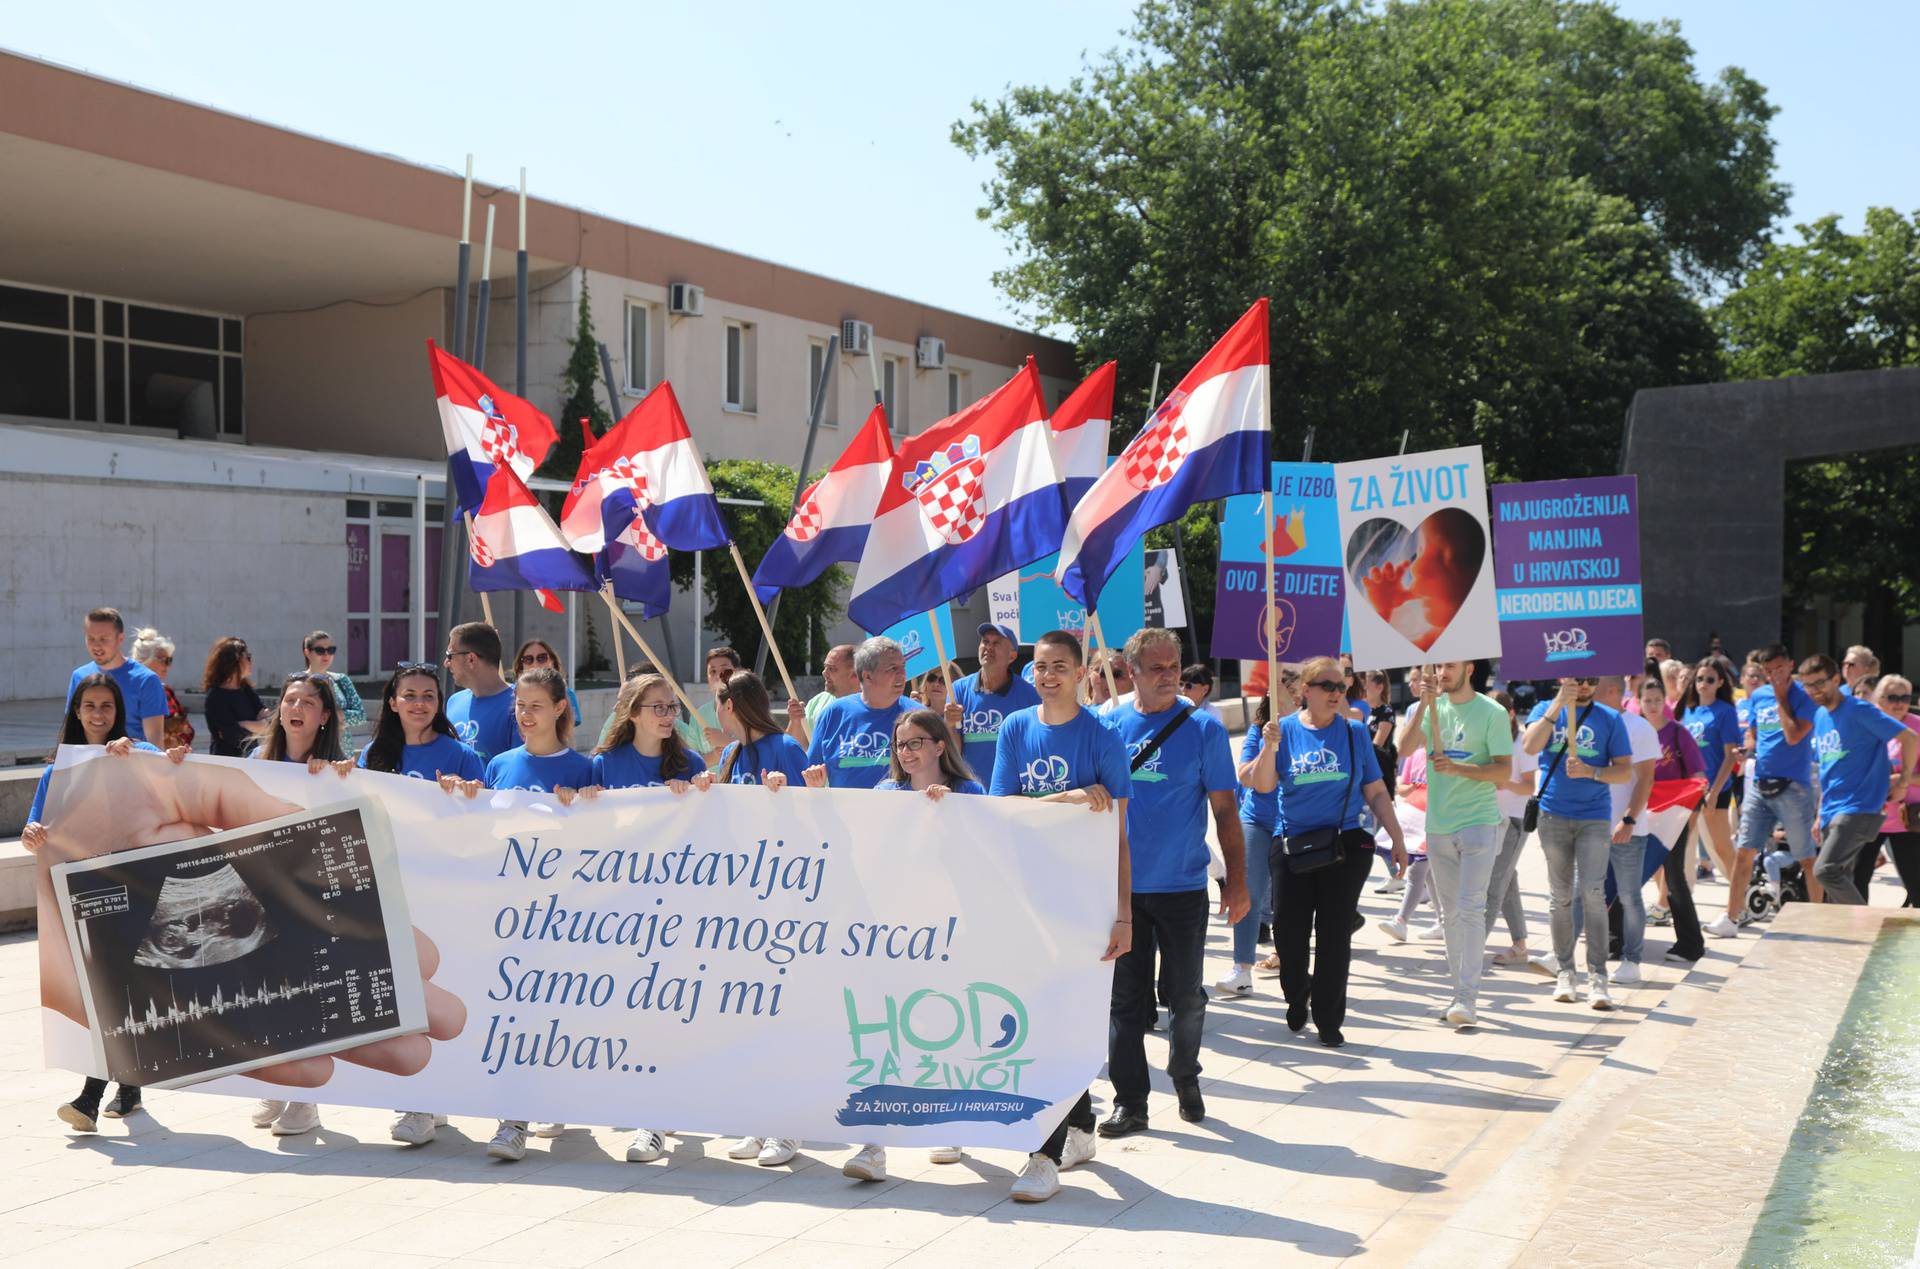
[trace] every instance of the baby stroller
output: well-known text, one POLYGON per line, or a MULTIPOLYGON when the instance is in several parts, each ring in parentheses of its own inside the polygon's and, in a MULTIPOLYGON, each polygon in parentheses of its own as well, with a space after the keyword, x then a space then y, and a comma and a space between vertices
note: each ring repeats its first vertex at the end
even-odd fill
POLYGON ((1805 870, 1800 862, 1791 858, 1782 832, 1776 829, 1768 855, 1756 861, 1745 898, 1743 925, 1748 921, 1771 920, 1787 902, 1808 902, 1805 870), (1777 900, 1772 890, 1766 866, 1769 858, 1774 859, 1779 878, 1779 895, 1777 900))

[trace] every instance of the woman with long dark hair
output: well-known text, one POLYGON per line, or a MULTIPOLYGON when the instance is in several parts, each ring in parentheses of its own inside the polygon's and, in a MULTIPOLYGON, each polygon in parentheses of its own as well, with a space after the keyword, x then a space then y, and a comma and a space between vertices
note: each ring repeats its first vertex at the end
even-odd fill
POLYGON ((437 668, 425 663, 404 663, 395 670, 383 691, 382 706, 372 739, 359 756, 357 765, 364 769, 438 781, 449 777, 463 781, 483 780, 486 768, 477 751, 459 741, 445 711, 437 668))
POLYGON ((239 637, 227 636, 214 641, 203 671, 204 711, 211 736, 210 751, 215 756, 242 757, 249 744, 263 733, 267 710, 251 681, 252 661, 247 644, 239 637))
MULTIPOLYGON (((159 752, 148 742, 131 740, 126 734, 124 698, 118 683, 109 673, 102 672, 84 676, 70 696, 57 741, 59 745, 105 745, 109 754, 123 755, 136 749, 159 752)), ((79 1096, 58 1108, 57 1116, 80 1133, 95 1132, 108 1081, 87 1076, 79 1096)), ((46 842, 45 807, 54 767, 49 763, 40 776, 22 836, 22 847, 36 855, 46 842)), ((125 1118, 141 1108, 141 1088, 123 1083, 104 1113, 107 1118, 125 1118)), ((187 756, 185 745, 167 751, 175 763, 187 756)))
POLYGON ((329 679, 339 705, 343 721, 343 748, 352 755, 351 730, 367 722, 364 705, 351 678, 344 672, 333 670, 339 649, 336 641, 327 632, 317 630, 310 633, 303 641, 304 668, 310 673, 325 674, 329 679))
POLYGON ((930 707, 905 713, 896 721, 891 748, 890 778, 877 785, 876 789, 920 792, 937 801, 948 793, 984 794, 985 790, 966 763, 961 747, 939 712, 930 707))
MULTIPOLYGON (((772 714, 770 697, 762 680, 749 670, 736 671, 716 692, 716 713, 722 729, 730 738, 712 775, 718 783, 747 784, 763 783, 775 791, 789 783, 800 783, 807 778, 806 751, 784 731, 772 714)), ((820 778, 824 783, 825 771, 821 768, 820 778)))
POLYGON ((1733 667, 1725 657, 1710 656, 1696 663, 1673 710, 1694 740, 1704 763, 1709 788, 1693 820, 1725 877, 1732 878, 1734 862, 1730 808, 1734 802, 1745 738, 1734 697, 1737 681, 1733 667))
MULTIPOLYGON (((518 649, 511 672, 507 676, 510 681, 516 681, 520 675, 531 669, 548 668, 560 674, 564 682, 566 672, 557 652, 550 643, 542 639, 527 639, 518 649)), ((582 719, 579 702, 573 688, 569 686, 565 689, 573 727, 580 727, 582 719)))

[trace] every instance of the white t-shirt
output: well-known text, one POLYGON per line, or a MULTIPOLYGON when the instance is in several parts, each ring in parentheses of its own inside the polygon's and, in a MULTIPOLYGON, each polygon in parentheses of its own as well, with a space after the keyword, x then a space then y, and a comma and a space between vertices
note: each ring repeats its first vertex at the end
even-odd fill
MULTIPOLYGON (((1643 762, 1660 760, 1662 750, 1654 726, 1639 714, 1622 711, 1620 717, 1627 730, 1632 761, 1636 767, 1643 762)), ((1614 823, 1618 823, 1628 810, 1632 799, 1634 781, 1609 785, 1614 823)))
MULTIPOLYGON (((1501 815, 1511 819, 1523 819, 1527 796, 1501 788, 1495 791, 1501 815)), ((1511 774, 1513 778, 1532 775, 1539 769, 1539 755, 1525 752, 1524 747, 1516 743, 1511 754, 1512 762, 1511 774)), ((1527 784, 1532 785, 1536 781, 1529 779, 1527 784)))

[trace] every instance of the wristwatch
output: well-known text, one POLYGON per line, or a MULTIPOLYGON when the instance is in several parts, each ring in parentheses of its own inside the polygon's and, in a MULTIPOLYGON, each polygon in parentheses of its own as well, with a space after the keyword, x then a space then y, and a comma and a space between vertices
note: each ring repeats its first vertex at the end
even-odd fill
POLYGON ((1637 823, 1636 817, 1629 815, 1624 815, 1622 818, 1622 822, 1629 825, 1632 825, 1637 823))

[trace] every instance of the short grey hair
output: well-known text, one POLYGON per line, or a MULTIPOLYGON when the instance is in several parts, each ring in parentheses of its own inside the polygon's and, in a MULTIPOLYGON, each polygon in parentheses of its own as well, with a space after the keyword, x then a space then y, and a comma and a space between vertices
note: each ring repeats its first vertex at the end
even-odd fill
POLYGON ((878 670, 882 660, 889 655, 900 656, 904 663, 904 652, 899 643, 885 636, 873 636, 862 642, 853 652, 854 671, 861 677, 878 670))
POLYGON ((1150 646, 1164 645, 1173 647, 1178 655, 1180 648, 1180 639, 1169 629, 1153 627, 1143 627, 1132 634, 1125 643, 1121 652, 1125 660, 1136 669, 1140 666, 1141 659, 1150 646))
POLYGON ((155 628, 143 628, 135 633, 132 652, 135 661, 145 664, 157 653, 172 654, 177 650, 174 641, 161 634, 155 628))

